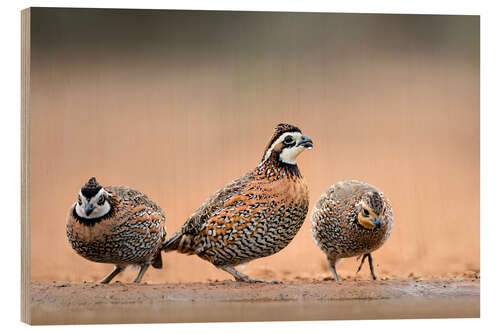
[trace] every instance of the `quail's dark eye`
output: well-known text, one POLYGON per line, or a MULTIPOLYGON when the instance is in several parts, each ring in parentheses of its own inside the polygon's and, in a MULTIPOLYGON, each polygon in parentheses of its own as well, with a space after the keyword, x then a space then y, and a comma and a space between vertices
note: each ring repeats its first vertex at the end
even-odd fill
POLYGON ((101 195, 98 200, 97 203, 99 205, 103 205, 105 201, 105 199, 103 195, 101 195))
POLYGON ((79 206, 80 205, 81 206, 82 205, 82 201, 80 197, 79 196, 77 201, 79 206))
POLYGON ((285 144, 289 144, 293 143, 294 140, 292 136, 290 135, 289 135, 285 137, 284 142, 285 144))
POLYGON ((362 214, 364 215, 362 216, 368 217, 369 215, 369 211, 367 209, 363 209, 362 214))

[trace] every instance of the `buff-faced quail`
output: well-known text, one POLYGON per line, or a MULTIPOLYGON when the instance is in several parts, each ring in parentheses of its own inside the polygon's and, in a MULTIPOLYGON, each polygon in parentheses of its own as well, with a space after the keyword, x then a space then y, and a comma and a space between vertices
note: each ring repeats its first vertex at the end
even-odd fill
POLYGON ((161 248, 166 239, 165 215, 161 208, 141 192, 125 186, 110 186, 102 187, 93 176, 80 190, 76 202, 71 206, 67 216, 66 225, 66 231, 68 239, 73 249, 81 256, 91 261, 103 263, 111 263, 115 265, 115 269, 100 282, 108 283, 129 265, 138 266, 140 270, 134 282, 139 283, 150 265, 157 269, 162 268, 161 248))
POLYGON ((358 273, 367 257, 368 259, 372 278, 376 280, 371 253, 381 247, 390 236, 393 225, 393 211, 389 201, 380 190, 371 185, 354 180, 340 182, 332 186, 324 193, 320 197, 315 205, 311 217, 313 238, 321 250, 326 254, 329 266, 336 281, 340 281, 336 271, 336 266, 342 259, 357 256, 363 256, 358 269, 358 273))
POLYGON ((308 211, 309 195, 308 188, 296 163, 297 156, 306 149, 311 149, 313 145, 312 140, 301 132, 298 127, 286 124, 279 124, 266 148, 261 161, 256 168, 218 190, 195 211, 176 234, 165 243, 165 251, 176 251, 189 254, 195 254, 234 276, 237 281, 248 282, 265 282, 258 279, 252 278, 236 270, 235 266, 276 253, 288 245, 302 226, 308 211))

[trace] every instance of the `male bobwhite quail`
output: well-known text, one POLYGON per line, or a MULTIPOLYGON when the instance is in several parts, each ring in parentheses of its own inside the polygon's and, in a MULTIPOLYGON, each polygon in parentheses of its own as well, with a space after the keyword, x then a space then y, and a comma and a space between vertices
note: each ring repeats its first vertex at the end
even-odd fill
POLYGON ((308 212, 309 194, 307 186, 296 163, 297 156, 306 149, 311 149, 313 145, 311 139, 303 134, 298 127, 286 124, 279 124, 266 148, 263 158, 256 168, 218 190, 196 211, 192 214, 178 232, 168 240, 163 248, 168 252, 173 251, 190 254, 195 254, 219 268, 233 275, 237 281, 250 282, 264 282, 250 277, 236 270, 235 266, 276 253, 288 245, 300 229, 308 212))
POLYGON ((335 266, 344 258, 363 255, 358 271, 360 270, 366 257, 368 258, 372 279, 376 280, 371 253, 383 245, 390 235, 393 227, 393 211, 390 203, 381 191, 371 185, 354 180, 340 182, 332 186, 324 193, 320 197, 314 207, 311 218, 313 238, 322 251, 326 254, 329 266, 336 281, 339 281, 335 266))
POLYGON ((140 270, 134 282, 139 283, 150 264, 157 269, 162 268, 161 247, 166 239, 165 220, 165 215, 161 208, 141 192, 124 186, 110 186, 102 187, 93 176, 80 190, 76 202, 71 206, 67 216, 66 227, 67 236, 72 247, 79 255, 91 261, 115 264, 115 269, 100 283, 108 283, 129 265, 139 266, 140 270))

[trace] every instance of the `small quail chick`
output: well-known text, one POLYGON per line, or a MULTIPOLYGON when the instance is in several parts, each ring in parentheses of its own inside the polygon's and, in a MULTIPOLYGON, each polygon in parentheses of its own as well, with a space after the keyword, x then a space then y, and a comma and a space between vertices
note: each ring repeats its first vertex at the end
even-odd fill
POLYGON ((234 276, 237 281, 250 282, 264 282, 237 271, 234 267, 252 260, 272 255, 287 246, 298 232, 304 221, 308 211, 309 195, 308 188, 300 172, 296 162, 297 156, 306 149, 311 149, 313 145, 311 139, 302 133, 298 127, 287 124, 279 124, 265 150, 263 158, 256 168, 218 190, 196 211, 192 214, 181 228, 164 246, 165 251, 176 251, 189 254, 195 254, 234 276))
POLYGON ((393 211, 390 203, 381 191, 371 185, 355 180, 349 180, 340 182, 332 186, 324 193, 320 197, 315 205, 311 217, 313 238, 322 251, 326 254, 329 266, 336 281, 339 281, 335 266, 344 258, 363 255, 358 271, 362 268, 365 258, 368 258, 372 278, 376 280, 371 253, 383 245, 390 235, 393 227, 393 211))
POLYGON ((134 282, 139 283, 150 265, 157 269, 162 268, 161 248, 166 238, 165 215, 161 208, 141 192, 125 186, 110 186, 102 187, 93 176, 79 191, 77 201, 70 207, 66 221, 66 234, 73 249, 81 256, 91 261, 115 264, 115 269, 100 282, 108 283, 129 265, 138 266, 140 270, 134 282))

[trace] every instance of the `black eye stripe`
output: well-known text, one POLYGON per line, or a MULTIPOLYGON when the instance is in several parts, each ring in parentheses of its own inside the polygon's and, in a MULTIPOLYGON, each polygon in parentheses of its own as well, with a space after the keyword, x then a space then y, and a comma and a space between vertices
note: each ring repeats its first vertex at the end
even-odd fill
POLYGON ((103 195, 101 195, 98 200, 97 203, 99 205, 103 205, 105 201, 105 199, 103 195))

